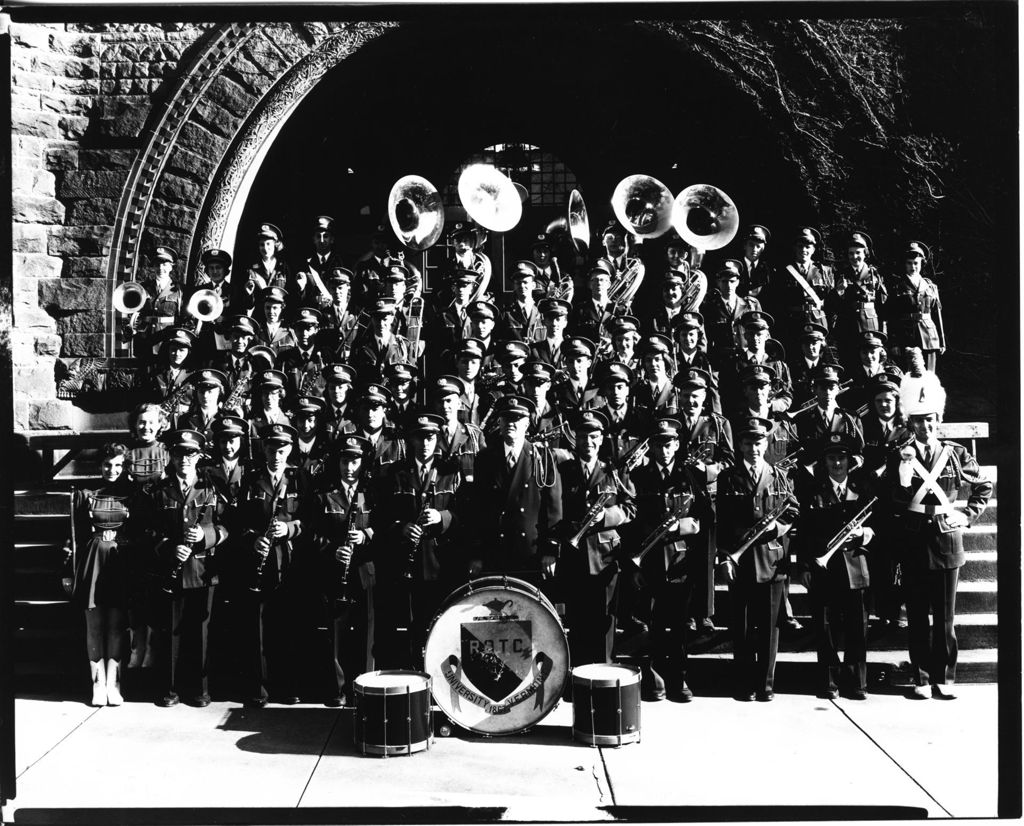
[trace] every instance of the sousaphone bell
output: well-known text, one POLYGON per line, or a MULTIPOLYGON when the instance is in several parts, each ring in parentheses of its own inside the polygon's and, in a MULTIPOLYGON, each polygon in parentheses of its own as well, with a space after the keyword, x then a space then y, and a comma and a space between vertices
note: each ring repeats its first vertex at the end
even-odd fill
POLYGON ((570 194, 565 215, 557 217, 548 223, 545 229, 546 235, 555 235, 561 238, 567 236, 572 242, 577 253, 585 257, 588 251, 590 242, 590 229, 587 211, 581 194, 578 189, 573 189, 570 194))
POLYGON ((459 198, 469 218, 484 228, 496 232, 506 232, 517 226, 522 214, 522 200, 513 182, 497 168, 488 164, 474 164, 467 167, 460 176, 458 184, 459 198))
POLYGON ((113 294, 112 305, 117 312, 128 315, 139 312, 145 304, 148 298, 148 294, 145 288, 141 283, 134 281, 128 281, 118 285, 113 294))
POLYGON ((739 229, 739 217, 737 208, 729 196, 721 190, 711 185, 699 184, 687 187, 676 197, 672 211, 671 222, 681 238, 697 251, 697 260, 691 263, 698 267, 704 252, 722 248, 732 241, 739 229))
POLYGON ((639 239, 657 238, 666 232, 672 224, 673 200, 670 190, 658 180, 648 175, 634 174, 622 179, 614 190, 611 203, 614 213, 620 224, 639 239))
POLYGON ((442 234, 445 221, 443 204, 438 190, 426 179, 417 175, 405 175, 392 186, 388 201, 388 216, 392 228, 398 238, 407 248, 417 251, 425 250, 434 245, 442 234))

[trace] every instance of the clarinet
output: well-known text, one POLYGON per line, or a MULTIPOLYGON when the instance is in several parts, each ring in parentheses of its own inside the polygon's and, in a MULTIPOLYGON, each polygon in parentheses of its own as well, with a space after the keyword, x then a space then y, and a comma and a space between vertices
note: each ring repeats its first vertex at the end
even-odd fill
MULTIPOLYGON (((340 580, 340 595, 334 600, 338 606, 350 604, 352 600, 348 597, 349 578, 351 562, 351 549, 349 555, 340 562, 342 566, 340 580)), ((348 536, 352 528, 355 506, 358 499, 359 489, 357 485, 347 509, 343 525, 342 535, 344 538, 339 548, 350 547, 348 536)))
MULTIPOLYGON (((183 560, 176 558, 172 566, 164 585, 160 588, 164 594, 172 595, 183 570, 185 563, 192 555, 183 560)), ((192 506, 195 513, 195 517, 190 524, 183 511, 183 519, 182 544, 184 544, 184 534, 189 530, 199 525, 203 517, 211 505, 207 503, 197 508, 193 502, 192 506)))
MULTIPOLYGON (((426 490, 421 503, 421 507, 414 524, 418 524, 431 504, 435 494, 437 470, 435 466, 431 471, 429 484, 426 490)), ((403 578, 409 580, 413 579, 413 569, 415 562, 415 557, 422 540, 422 532, 420 538, 412 541, 412 545, 407 558, 407 565, 406 569, 403 573, 403 578)))
MULTIPOLYGON (((279 521, 277 514, 278 504, 280 500, 279 498, 274 501, 274 512, 268 525, 263 534, 263 538, 268 539, 271 543, 271 549, 276 542, 273 537, 277 525, 279 521)), ((255 583, 248 589, 253 593, 261 593, 261 581, 267 558, 269 557, 270 551, 265 555, 260 555, 260 559, 255 572, 255 583)))

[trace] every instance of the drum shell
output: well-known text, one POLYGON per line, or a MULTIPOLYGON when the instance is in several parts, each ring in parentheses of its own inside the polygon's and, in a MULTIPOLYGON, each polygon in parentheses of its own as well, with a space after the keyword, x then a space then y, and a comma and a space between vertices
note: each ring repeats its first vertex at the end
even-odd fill
MULTIPOLYGON (((541 591, 525 581, 507 576, 489 576, 473 580, 452 592, 436 614, 428 632, 425 653, 426 670, 431 674, 435 702, 453 722, 471 731, 493 736, 516 734, 531 728, 552 710, 559 700, 569 668, 569 652, 564 630, 554 606, 541 591), (442 662, 458 655, 466 665, 465 651, 460 647, 458 629, 460 622, 478 626, 481 619, 487 621, 485 606, 494 602, 509 604, 512 614, 521 614, 533 625, 529 652, 519 649, 522 661, 550 656, 551 671, 540 687, 519 701, 523 689, 529 687, 536 674, 524 676, 521 683, 502 699, 487 695, 485 691, 470 690, 479 699, 486 699, 496 706, 515 701, 508 713, 494 713, 467 699, 465 693, 458 697, 446 677, 442 662)), ((473 682, 468 666, 464 678, 473 682)))
POLYGON ((354 682, 356 709, 354 724, 354 742, 363 754, 382 756, 409 754, 428 749, 434 736, 430 700, 430 676, 421 672, 392 670, 371 672, 361 675, 354 682), (372 685, 372 679, 381 676, 408 679, 404 685, 372 685))
POLYGON ((573 711, 573 736, 577 741, 596 746, 617 746, 640 741, 641 722, 640 671, 634 667, 618 665, 603 666, 603 671, 622 673, 619 675, 588 677, 583 668, 575 670, 572 677, 573 711))

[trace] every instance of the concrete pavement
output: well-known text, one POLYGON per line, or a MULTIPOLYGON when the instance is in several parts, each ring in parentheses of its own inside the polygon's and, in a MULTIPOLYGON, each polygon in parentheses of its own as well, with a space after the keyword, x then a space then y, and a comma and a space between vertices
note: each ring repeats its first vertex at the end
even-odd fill
POLYGON ((385 759, 360 756, 352 740, 352 710, 305 706, 245 710, 235 703, 214 703, 203 709, 128 703, 119 708, 93 709, 81 702, 27 697, 16 702, 18 796, 5 807, 5 822, 45 820, 55 814, 44 810, 107 807, 152 808, 258 807, 262 811, 317 807, 467 807, 470 818, 547 821, 614 820, 617 814, 674 807, 881 806, 912 807, 919 816, 973 818, 996 816, 997 792, 996 685, 958 686, 958 701, 910 701, 899 695, 872 695, 867 702, 821 700, 809 695, 781 694, 770 704, 737 702, 729 697, 697 697, 689 706, 667 702, 642 704, 642 742, 618 748, 591 748, 571 741, 572 705, 563 702, 531 732, 507 737, 484 738, 456 729, 451 737, 437 737, 429 752, 385 759))

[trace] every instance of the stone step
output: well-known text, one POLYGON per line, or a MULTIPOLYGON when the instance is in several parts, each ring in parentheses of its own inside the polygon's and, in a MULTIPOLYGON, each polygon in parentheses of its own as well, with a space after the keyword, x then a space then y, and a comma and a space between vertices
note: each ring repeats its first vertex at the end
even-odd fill
MULTIPOLYGON (((997 585, 995 581, 989 580, 970 581, 962 578, 958 586, 956 608, 958 613, 990 613, 997 611, 997 585)), ((805 587, 798 583, 790 583, 790 602, 796 617, 809 617, 812 612, 812 598, 805 587)), ((728 585, 715 585, 716 600, 728 600, 728 585)), ((718 616, 727 616, 727 612, 719 605, 716 612, 718 616)))
POLYGON ((15 514, 14 521, 14 533, 16 541, 20 541, 36 543, 49 542, 61 544, 70 536, 71 527, 68 512, 61 514, 39 513, 15 514))
POLYGON ((971 551, 966 553, 966 561, 960 572, 961 582, 968 581, 996 581, 998 564, 997 551, 991 551, 971 551))
POLYGON ((997 548, 997 533, 995 524, 990 524, 978 523, 963 533, 963 543, 965 551, 995 551, 997 548))
POLYGON ((21 490, 14 493, 14 511, 16 515, 42 515, 47 514, 54 515, 58 514, 65 515, 69 514, 71 497, 69 491, 49 490, 21 490))
POLYGON ((56 542, 16 542, 13 549, 14 557, 14 570, 18 570, 45 567, 57 571, 62 567, 64 555, 63 540, 56 542))
POLYGON ((47 566, 16 569, 12 578, 14 594, 17 600, 36 602, 49 602, 62 600, 66 596, 61 582, 65 569, 61 568, 56 570, 47 566))

